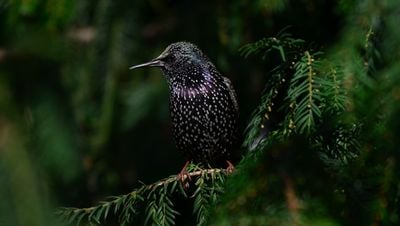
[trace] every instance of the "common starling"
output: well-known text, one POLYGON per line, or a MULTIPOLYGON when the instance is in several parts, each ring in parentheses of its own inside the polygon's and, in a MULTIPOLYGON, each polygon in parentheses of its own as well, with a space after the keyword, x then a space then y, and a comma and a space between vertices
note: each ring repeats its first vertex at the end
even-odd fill
POLYGON ((159 67, 163 72, 169 85, 170 97, 170 112, 172 120, 173 135, 178 149, 185 155, 187 161, 180 175, 187 174, 186 167, 190 161, 201 164, 206 167, 220 167, 224 164, 228 164, 228 170, 233 170, 233 166, 230 161, 234 156, 234 147, 237 140, 237 132, 238 106, 234 89, 229 79, 221 75, 209 59, 198 47, 191 43, 187 42, 178 42, 170 45, 156 58, 146 63, 130 67, 130 69, 134 69, 142 67, 159 67))

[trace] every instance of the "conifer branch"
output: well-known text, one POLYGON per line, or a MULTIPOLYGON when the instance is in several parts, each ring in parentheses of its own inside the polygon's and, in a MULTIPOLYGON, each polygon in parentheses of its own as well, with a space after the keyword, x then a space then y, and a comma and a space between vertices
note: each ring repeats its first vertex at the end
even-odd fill
POLYGON ((312 54, 308 51, 305 51, 303 57, 294 65, 295 71, 292 80, 291 80, 287 98, 290 103, 295 103, 294 115, 296 127, 299 133, 310 133, 313 128, 314 130, 315 122, 315 118, 321 116, 321 110, 319 109, 318 102, 320 102, 322 98, 317 88, 321 79, 317 77, 318 67, 317 61, 313 58, 321 53, 316 53, 312 54))
MULTIPOLYGON (((146 214, 146 223, 151 223, 151 225, 174 225, 175 216, 180 213, 173 209, 174 206, 171 200, 171 195, 175 192, 187 197, 186 193, 180 180, 176 175, 173 175, 149 185, 144 185, 125 195, 110 197, 110 201, 104 201, 95 206, 84 208, 60 208, 56 213, 63 221, 69 224, 74 223, 79 225, 82 220, 98 224, 107 220, 111 213, 119 217, 121 225, 125 225, 133 221, 134 217, 139 211, 139 203, 143 202, 147 203, 146 214)), ((222 186, 228 173, 226 169, 220 169, 216 168, 210 169, 202 169, 194 164, 188 166, 189 174, 182 176, 184 180, 189 179, 186 177, 197 178, 195 183, 198 187, 192 197, 199 203, 197 207, 195 205, 195 212, 198 212, 198 216, 202 215, 207 208, 209 203, 214 203, 216 198, 216 191, 219 195, 223 191, 222 186), (205 182, 211 182, 210 186, 205 182)), ((205 223, 205 217, 200 221, 205 223)))
MULTIPOLYGON (((247 44, 240 49, 241 54, 245 57, 262 53, 262 59, 264 59, 268 56, 274 53, 280 56, 281 63, 268 74, 268 78, 259 107, 253 112, 252 120, 248 125, 246 129, 247 133, 244 145, 245 146, 252 150, 261 144, 266 144, 263 139, 265 135, 262 131, 269 131, 270 135, 269 137, 283 137, 289 135, 291 131, 295 128, 293 113, 294 109, 296 103, 292 103, 288 106, 282 105, 282 100, 279 99, 279 95, 283 95, 287 92, 286 87, 293 77, 293 70, 296 62, 305 47, 305 42, 304 40, 292 38, 290 34, 281 31, 276 37, 265 38, 253 43, 247 44), (289 116, 284 118, 285 130, 279 132, 277 131, 271 131, 267 124, 271 121, 273 121, 273 115, 281 115, 285 114, 289 116), (283 109, 288 109, 292 113, 282 112, 283 109)), ((273 122, 279 124, 280 122, 273 122)))

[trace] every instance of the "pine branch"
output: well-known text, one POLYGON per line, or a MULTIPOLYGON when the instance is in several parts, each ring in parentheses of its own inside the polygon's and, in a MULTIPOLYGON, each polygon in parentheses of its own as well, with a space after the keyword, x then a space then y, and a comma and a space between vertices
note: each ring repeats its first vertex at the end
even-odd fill
MULTIPOLYGON (((280 58, 280 64, 272 70, 270 74, 268 74, 268 78, 259 107, 253 112, 252 118, 246 129, 247 133, 244 145, 245 146, 252 150, 259 146, 265 146, 265 139, 266 133, 270 133, 269 137, 273 136, 280 137, 288 133, 288 131, 279 132, 273 131, 269 127, 269 122, 276 120, 274 116, 279 115, 284 115, 282 111, 282 103, 281 96, 285 94, 286 92, 288 81, 291 80, 294 62, 298 59, 303 51, 305 44, 304 40, 291 38, 290 34, 281 31, 276 37, 264 38, 259 41, 245 45, 240 50, 241 54, 245 57, 262 53, 262 59, 265 59, 266 57, 275 53, 279 54, 280 58)), ((293 125, 292 120, 289 121, 291 126, 293 125)), ((280 122, 275 122, 273 123, 277 124, 280 122)))
POLYGON ((318 103, 322 99, 317 88, 319 86, 318 82, 319 77, 317 77, 318 68, 318 64, 314 57, 321 53, 310 54, 310 52, 306 51, 303 56, 295 65, 295 73, 290 83, 290 87, 288 91, 288 99, 290 103, 294 103, 296 107, 294 112, 296 128, 299 133, 309 133, 314 128, 315 124, 315 118, 321 116, 321 111, 319 108, 318 103))
POLYGON ((278 51, 280 55, 282 61, 287 61, 291 54, 295 53, 302 49, 305 42, 301 39, 296 39, 292 38, 290 34, 283 32, 281 32, 275 37, 264 38, 254 43, 247 44, 242 47, 239 50, 244 57, 246 58, 252 55, 256 55, 262 52, 262 59, 264 59, 274 50, 278 51))
POLYGON ((328 81, 323 84, 324 85, 321 89, 321 94, 323 97, 322 108, 326 108, 332 115, 336 114, 345 110, 345 105, 347 97, 344 89, 343 88, 343 71, 337 65, 331 65, 326 73, 327 75, 326 80, 328 81))
POLYGON ((197 188, 193 196, 195 198, 194 205, 194 212, 197 216, 197 225, 205 225, 209 216, 209 210, 210 204, 216 204, 217 200, 217 197, 223 193, 223 187, 225 180, 225 176, 218 174, 205 174, 197 179, 196 183, 197 188))
MULTIPOLYGON (((171 198, 172 193, 177 193, 186 197, 187 196, 182 184, 175 174, 171 176, 149 185, 144 185, 125 195, 111 197, 109 201, 105 201, 96 206, 85 208, 61 208, 55 213, 60 217, 62 221, 69 224, 76 223, 78 226, 84 219, 90 223, 100 224, 108 219, 112 215, 119 216, 121 225, 126 225, 134 220, 134 216, 139 212, 140 208, 139 204, 143 203, 147 204, 146 213, 146 223, 153 225, 174 225, 175 216, 179 214, 174 208, 171 198)), ((195 165, 191 164, 188 168, 190 178, 198 178, 195 184, 199 186, 193 196, 196 200, 200 200, 202 211, 198 211, 198 216, 202 214, 201 222, 205 222, 206 217, 203 217, 204 209, 208 203, 214 203, 216 199, 217 195, 221 194, 223 190, 222 186, 227 175, 227 170, 223 169, 202 169, 195 165), (208 195, 200 197, 200 193, 208 195), (206 185, 208 181, 211 185, 206 185)), ((183 179, 187 179, 186 174, 183 179)))
MULTIPOLYGON (((145 224, 147 224, 150 218, 153 220, 151 225, 174 225, 175 215, 180 214, 173 209, 173 204, 169 196, 174 191, 172 189, 168 191, 168 187, 164 185, 165 186, 160 186, 160 190, 157 195, 156 190, 152 190, 146 199, 151 200, 148 205, 146 211, 147 215, 145 224)), ((174 181, 172 185, 174 188, 179 181, 174 181)))
POLYGON ((321 59, 322 53, 305 47, 306 43, 302 40, 290 38, 289 34, 278 35, 278 38, 265 38, 254 43, 245 45, 241 50, 243 55, 246 57, 253 54, 263 53, 263 60, 267 54, 272 54, 272 50, 277 49, 281 59, 280 63, 268 74, 268 78, 259 107, 254 112, 252 118, 246 130, 247 133, 244 145, 252 151, 256 147, 261 150, 275 140, 287 139, 293 133, 310 135, 325 121, 324 117, 330 117, 340 115, 345 109, 345 105, 348 100, 345 90, 344 84, 344 73, 336 63, 329 60, 321 59))

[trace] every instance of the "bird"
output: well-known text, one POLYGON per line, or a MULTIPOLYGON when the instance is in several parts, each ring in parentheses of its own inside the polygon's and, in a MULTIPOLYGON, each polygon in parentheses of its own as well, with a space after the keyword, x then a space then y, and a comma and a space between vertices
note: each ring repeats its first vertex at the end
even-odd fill
POLYGON ((192 162, 208 168, 213 168, 220 167, 226 163, 228 172, 232 172, 234 168, 232 161, 235 157, 235 147, 238 141, 238 123, 239 109, 235 90, 230 80, 220 74, 214 65, 206 55, 194 44, 184 41, 169 44, 159 56, 148 62, 136 65, 128 69, 134 69, 146 67, 157 67, 161 69, 166 79, 169 89, 169 103, 173 137, 175 141, 177 149, 182 152, 187 161, 178 176, 182 180, 185 178, 190 177, 187 171, 188 164, 192 162))

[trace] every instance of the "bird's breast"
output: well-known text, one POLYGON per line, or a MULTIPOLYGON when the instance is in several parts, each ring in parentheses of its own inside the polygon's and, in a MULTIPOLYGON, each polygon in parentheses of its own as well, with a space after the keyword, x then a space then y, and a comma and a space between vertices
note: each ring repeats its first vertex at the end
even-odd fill
POLYGON ((170 105, 173 133, 178 148, 185 153, 191 159, 208 162, 216 156, 225 155, 230 146, 234 143, 236 134, 237 112, 228 87, 222 82, 215 82, 213 83, 201 83, 194 86, 184 86, 177 85, 174 87, 170 87, 170 105))
POLYGON ((234 102, 231 98, 229 91, 223 84, 202 84, 195 87, 190 88, 171 90, 170 102, 171 116, 175 135, 178 137, 183 133, 189 133, 196 132, 204 134, 212 139, 216 137, 224 136, 229 131, 234 129, 236 122, 237 113, 234 106, 234 102))

